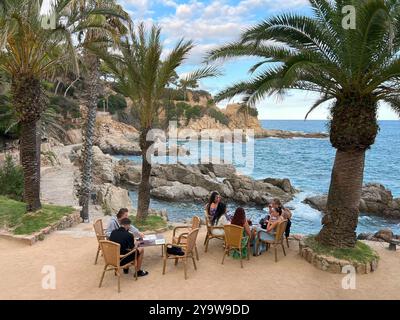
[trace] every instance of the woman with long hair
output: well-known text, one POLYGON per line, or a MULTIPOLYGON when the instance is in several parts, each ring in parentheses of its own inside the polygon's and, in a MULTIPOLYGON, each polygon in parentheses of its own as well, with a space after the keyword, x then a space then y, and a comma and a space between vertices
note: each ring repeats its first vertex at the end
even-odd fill
POLYGON ((206 206, 206 211, 210 221, 212 221, 216 211, 219 203, 221 199, 221 197, 218 192, 215 191, 211 193, 209 200, 206 206))
MULTIPOLYGON (((250 242, 251 236, 251 231, 248 220, 247 220, 246 216, 245 211, 242 207, 238 207, 236 210, 234 215, 231 221, 231 224, 243 227, 242 249, 242 258, 246 258, 247 256, 247 244, 249 240, 250 242)), ((232 257, 236 259, 240 259, 240 253, 236 250, 232 250, 232 257)))
MULTIPOLYGON (((227 212, 227 208, 225 204, 221 202, 220 202, 216 210, 213 218, 211 222, 212 225, 215 226, 222 227, 227 224, 230 224, 226 214, 227 212)), ((224 235, 224 230, 222 229, 213 229, 212 232, 213 235, 217 235, 220 236, 224 235)))

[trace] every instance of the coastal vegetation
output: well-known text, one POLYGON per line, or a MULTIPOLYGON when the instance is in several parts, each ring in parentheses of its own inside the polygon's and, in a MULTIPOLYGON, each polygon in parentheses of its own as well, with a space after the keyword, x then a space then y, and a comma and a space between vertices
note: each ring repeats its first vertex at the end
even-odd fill
POLYGON ((43 205, 41 209, 35 212, 27 213, 26 206, 24 202, 14 200, 0 195, 0 227, 16 235, 27 234, 31 234, 40 230, 60 220, 64 216, 71 214, 75 210, 71 207, 67 207, 51 205, 43 205))
POLYGON ((345 3, 341 1, 309 0, 314 14, 311 17, 299 14, 285 13, 266 19, 242 33, 239 40, 211 51, 208 57, 209 61, 247 56, 258 57, 259 61, 249 70, 254 76, 249 80, 236 83, 221 91, 215 98, 218 102, 241 94, 246 105, 253 106, 264 97, 275 94, 283 96, 291 90, 318 92, 321 96, 310 109, 306 116, 323 103, 330 101, 330 120, 329 131, 331 144, 337 150, 333 167, 327 205, 327 213, 322 220, 323 227, 317 237, 318 241, 323 245, 341 248, 353 248, 356 244, 356 231, 364 169, 365 153, 374 143, 379 127, 377 120, 377 113, 380 103, 385 102, 390 105, 395 112, 400 113, 399 85, 400 61, 398 53, 400 49, 400 3, 396 1, 373 0, 369 1, 352 0, 345 3), (353 5, 357 14, 355 20, 356 28, 352 29, 343 28, 343 15, 342 10, 345 5, 353 5))

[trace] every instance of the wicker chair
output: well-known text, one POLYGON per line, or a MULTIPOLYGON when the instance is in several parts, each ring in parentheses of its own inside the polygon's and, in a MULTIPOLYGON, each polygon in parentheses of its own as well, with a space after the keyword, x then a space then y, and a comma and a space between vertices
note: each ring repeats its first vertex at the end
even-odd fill
POLYGON ((274 240, 264 240, 260 239, 260 237, 261 233, 266 231, 259 231, 258 233, 257 252, 259 252, 259 246, 261 242, 265 243, 268 247, 273 246, 274 248, 275 258, 275 262, 279 261, 278 260, 277 257, 277 247, 281 245, 284 255, 286 256, 285 248, 284 247, 283 243, 284 237, 284 233, 286 228, 287 222, 287 220, 284 220, 278 224, 276 228, 276 231, 274 240))
POLYGON ((189 232, 187 236, 187 240, 185 244, 166 244, 164 250, 165 250, 164 254, 163 269, 163 275, 165 274, 166 266, 167 259, 175 259, 175 266, 181 258, 183 260, 184 266, 184 275, 185 281, 187 278, 187 260, 188 258, 192 259, 193 264, 196 271, 197 269, 195 259, 193 254, 196 244, 197 237, 199 230, 198 228, 189 232), (178 247, 182 249, 184 253, 182 256, 170 254, 166 251, 168 247, 178 247))
POLYGON ((100 242, 100 240, 107 240, 107 238, 105 234, 105 230, 103 227, 102 219, 97 219, 94 223, 93 225, 97 240, 98 240, 98 247, 96 255, 94 264, 96 265, 98 260, 99 255, 101 251, 100 242))
POLYGON ((134 249, 128 253, 124 255, 120 255, 120 244, 111 241, 105 240, 100 240, 100 246, 103 253, 104 258, 105 262, 105 266, 103 271, 99 285, 99 289, 101 287, 104 277, 106 271, 114 271, 118 278, 118 292, 120 292, 120 280, 121 270, 134 265, 135 271, 134 276, 137 281, 137 249, 134 249), (121 266, 120 262, 123 258, 127 257, 135 253, 135 259, 132 261, 121 266))
MULTIPOLYGON (((172 242, 174 244, 185 244, 187 241, 187 237, 190 231, 201 228, 200 227, 201 221, 199 217, 197 216, 193 216, 192 221, 190 226, 186 225, 178 226, 174 227, 173 231, 172 242), (179 234, 176 232, 180 229, 186 229, 185 232, 179 234)), ((196 256, 196 258, 199 262, 199 257, 197 247, 196 243, 194 248, 196 256)))
MULTIPOLYGON (((243 268, 242 253, 242 249, 243 229, 244 228, 239 226, 230 224, 231 225, 225 225, 224 227, 224 231, 225 247, 223 256, 222 261, 222 265, 224 262, 225 256, 228 255, 231 250, 238 250, 240 255, 240 260, 241 268, 243 268)), ((247 252, 247 260, 249 260, 250 244, 250 240, 249 242, 248 240, 246 245, 248 249, 247 252)))
POLYGON ((224 230, 224 227, 222 226, 214 226, 212 225, 209 217, 207 211, 205 211, 205 219, 207 230, 204 243, 205 247, 205 252, 207 252, 208 248, 209 241, 212 239, 218 239, 224 241, 225 237, 223 233, 221 234, 215 234, 214 231, 219 230, 224 230))

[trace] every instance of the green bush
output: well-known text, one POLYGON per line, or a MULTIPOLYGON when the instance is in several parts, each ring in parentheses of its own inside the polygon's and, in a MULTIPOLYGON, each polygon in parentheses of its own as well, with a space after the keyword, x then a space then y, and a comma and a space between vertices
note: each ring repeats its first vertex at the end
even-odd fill
MULTIPOLYGON (((108 111, 112 114, 114 114, 121 110, 123 110, 127 107, 127 103, 124 96, 120 94, 116 94, 114 95, 110 95, 108 98, 108 107, 107 111, 108 111)), ((102 97, 98 102, 97 106, 99 110, 103 110, 104 106, 107 108, 107 102, 106 102, 104 97, 102 97)))
POLYGON ((56 95, 49 98, 49 108, 52 108, 56 113, 60 114, 64 117, 65 117, 69 116, 73 118, 77 118, 81 117, 80 108, 77 102, 70 98, 58 95, 56 95))
POLYGON ((229 120, 225 114, 220 111, 213 108, 210 108, 207 113, 210 117, 214 118, 214 119, 222 124, 227 125, 229 124, 229 120))
POLYGON ((188 123, 191 119, 195 119, 201 117, 202 113, 202 109, 200 106, 196 105, 186 110, 185 115, 187 122, 188 123))
POLYGON ((21 167, 16 165, 15 164, 11 156, 7 154, 4 164, 0 168, 0 195, 4 195, 16 200, 22 200, 23 196, 23 188, 24 184, 23 179, 23 172, 21 167))

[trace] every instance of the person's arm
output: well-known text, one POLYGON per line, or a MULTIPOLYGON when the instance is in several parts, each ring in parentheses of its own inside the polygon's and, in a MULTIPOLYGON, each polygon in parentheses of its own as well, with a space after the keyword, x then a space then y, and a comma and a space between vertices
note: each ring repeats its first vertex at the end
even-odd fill
POLYGON ((268 232, 272 231, 276 226, 279 221, 271 222, 269 221, 267 226, 267 230, 266 228, 267 232, 268 232))
POLYGON ((245 231, 248 236, 251 237, 251 232, 250 227, 247 221, 246 222, 244 226, 245 231))
POLYGON ((130 226, 129 232, 131 232, 135 237, 139 238, 143 237, 143 233, 140 232, 135 226, 131 225, 130 226))

